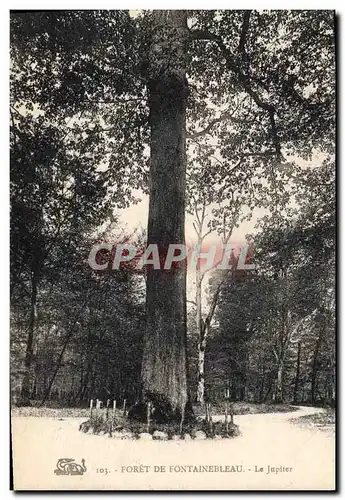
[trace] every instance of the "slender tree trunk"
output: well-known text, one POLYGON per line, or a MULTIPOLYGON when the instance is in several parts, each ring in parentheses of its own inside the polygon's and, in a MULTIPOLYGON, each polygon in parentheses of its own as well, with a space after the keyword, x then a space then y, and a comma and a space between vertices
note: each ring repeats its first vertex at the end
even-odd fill
POLYGON ((332 367, 331 379, 330 396, 330 402, 332 406, 335 404, 336 392, 336 377, 335 360, 333 360, 332 367))
POLYGON ((86 304, 86 300, 85 302, 81 307, 78 314, 75 318, 72 326, 65 337, 63 345, 57 360, 56 366, 48 386, 46 391, 40 404, 42 407, 48 398, 49 399, 55 379, 61 366, 63 359, 65 351, 75 331, 77 324, 84 309, 86 304))
POLYGON ((315 347, 313 357, 312 369, 311 382, 311 403, 315 403, 316 399, 317 387, 317 375, 318 361, 318 357, 322 341, 322 334, 320 331, 315 347))
POLYGON ((240 399, 241 401, 245 401, 247 397, 247 372, 249 364, 249 355, 248 348, 245 344, 243 347, 242 345, 243 359, 244 357, 241 367, 241 380, 240 395, 240 399))
MULTIPOLYGON (((150 175, 150 196, 148 230, 148 244, 157 244, 161 256, 165 255, 169 244, 184 244, 185 240, 186 138, 186 111, 187 85, 185 65, 185 56, 188 31, 186 22, 187 16, 186 11, 153 11, 152 43, 149 55, 149 80, 148 84, 151 134, 150 175)), ((155 409, 159 408, 160 419, 179 419, 183 416, 188 397, 186 355, 186 264, 180 262, 170 270, 155 270, 148 266, 147 273, 146 316, 142 369, 142 399, 153 401, 155 409)))
POLYGON ((30 315, 28 331, 28 335, 26 348, 25 363, 25 370, 22 384, 22 388, 21 392, 22 402, 28 404, 30 399, 32 387, 32 382, 33 356, 34 336, 35 326, 37 314, 37 290, 38 292, 37 283, 37 278, 35 273, 33 271, 31 279, 31 292, 30 315))
POLYGON ((204 372, 205 360, 205 348, 200 344, 199 343, 198 350, 198 378, 197 397, 197 401, 200 403, 204 403, 205 391, 205 376, 204 372))
POLYGON ((205 354, 206 346, 207 330, 207 326, 205 331, 204 331, 200 340, 198 344, 198 379, 197 398, 198 403, 204 403, 205 397, 205 354))
POLYGON ((299 385, 300 371, 300 367, 301 347, 301 342, 298 342, 297 358, 296 365, 296 371, 294 387, 294 392, 293 399, 294 403, 297 403, 299 398, 298 397, 299 385))
POLYGON ((260 388, 259 397, 259 402, 262 403, 264 399, 264 392, 265 374, 265 367, 264 360, 262 361, 261 374, 260 388))
POLYGON ((274 400, 277 404, 283 401, 283 361, 278 364, 277 372, 275 390, 274 396, 274 400))
MULTIPOLYGON (((203 402, 205 398, 205 375, 204 371, 205 363, 205 352, 208 338, 211 326, 211 322, 213 318, 217 305, 222 286, 225 281, 224 277, 218 285, 212 299, 210 309, 204 321, 202 320, 201 311, 201 288, 202 278, 197 264, 197 290, 196 294, 197 314, 197 324, 199 333, 198 350, 198 382, 197 399, 199 402, 203 402)), ((232 278, 235 272, 235 267, 232 271, 232 278)))
MULTIPOLYGON (((92 365, 93 357, 91 356, 91 352, 89 353, 87 365, 86 372, 83 377, 81 384, 80 393, 78 396, 81 402, 85 399, 88 387, 89 386, 90 376, 92 372, 92 365)), ((90 346, 89 349, 91 349, 90 346)))
MULTIPOLYGON (((198 333, 199 337, 198 340, 198 377, 197 396, 197 400, 200 404, 204 403, 205 391, 205 360, 206 338, 202 317, 202 278, 200 266, 200 260, 198 259, 196 266, 196 320, 198 333)), ((201 232, 199 235, 198 241, 199 249, 201 246, 201 232)))

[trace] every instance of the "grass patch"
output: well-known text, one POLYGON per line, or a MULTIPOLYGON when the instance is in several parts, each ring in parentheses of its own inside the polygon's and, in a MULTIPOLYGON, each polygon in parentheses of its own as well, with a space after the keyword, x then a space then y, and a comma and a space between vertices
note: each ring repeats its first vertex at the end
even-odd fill
MULTIPOLYGON (((271 404, 261 403, 261 404, 245 402, 236 402, 232 404, 234 415, 262 414, 266 413, 289 412, 295 411, 299 408, 297 408, 288 404, 271 404)), ((225 410, 225 403, 216 403, 212 405, 212 415, 223 415, 225 410)), ((205 412, 204 406, 198 405, 193 406, 194 412, 196 416, 204 416, 205 412)))
POLYGON ((40 408, 36 407, 26 407, 12 407, 11 412, 12 416, 29 417, 38 417, 61 418, 88 418, 90 413, 89 409, 75 408, 50 408, 44 407, 40 408))
POLYGON ((324 430, 335 430, 336 417, 335 413, 335 409, 327 409, 323 412, 310 415, 305 415, 300 417, 289 419, 292 423, 304 426, 321 428, 319 429, 324 430))

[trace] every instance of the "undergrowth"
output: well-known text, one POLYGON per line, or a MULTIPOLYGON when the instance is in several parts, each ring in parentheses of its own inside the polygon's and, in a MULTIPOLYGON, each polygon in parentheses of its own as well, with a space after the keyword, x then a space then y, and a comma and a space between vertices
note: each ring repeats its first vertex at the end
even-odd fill
MULTIPOLYGON (((239 436, 239 431, 238 426, 229 422, 227 426, 224 422, 213 422, 211 426, 206 420, 194 420, 184 424, 181 430, 180 423, 171 423, 165 424, 151 423, 148 433, 153 434, 157 431, 162 432, 166 434, 166 439, 173 439, 174 436, 179 436, 182 440, 187 435, 194 437, 198 431, 204 432, 207 438, 213 438, 217 435, 225 438, 239 436)), ((97 415, 86 421, 81 424, 79 430, 86 433, 90 431, 94 434, 107 434, 111 437, 115 432, 126 433, 131 433, 134 439, 139 438, 140 434, 148 432, 147 424, 129 420, 125 418, 117 418, 114 420, 109 419, 107 420, 101 415, 97 415)))

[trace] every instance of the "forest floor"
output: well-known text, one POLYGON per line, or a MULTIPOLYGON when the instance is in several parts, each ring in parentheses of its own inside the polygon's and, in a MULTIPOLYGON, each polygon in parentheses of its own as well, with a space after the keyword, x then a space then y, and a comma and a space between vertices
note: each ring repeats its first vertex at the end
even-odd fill
MULTIPOLYGON (((30 407, 12 407, 12 416, 35 417, 51 417, 55 418, 78 417, 88 418, 90 413, 88 408, 76 408, 46 407, 48 406, 40 407, 33 405, 30 407)), ((294 411, 298 408, 287 404, 273 404, 261 403, 261 404, 245 402, 238 402, 233 403, 234 415, 240 415, 285 412, 294 411)), ((224 405, 218 404, 220 405, 212 405, 212 414, 224 413, 224 405)), ((204 407, 198 405, 193 406, 194 412, 197 417, 204 415, 204 407)), ((116 411, 121 416, 121 411, 120 409, 116 411)))
MULTIPOLYGON (((121 440, 79 432, 79 426, 85 419, 80 417, 40 418, 13 416, 12 421, 14 466, 16 489, 130 489, 165 489, 210 490, 225 489, 236 490, 247 489, 283 489, 287 490, 306 489, 334 489, 335 439, 331 424, 326 432, 321 431, 317 425, 300 425, 300 421, 320 419, 327 411, 320 408, 300 407, 295 412, 240 415, 235 416, 235 423, 240 427, 241 435, 231 439, 195 441, 159 441, 121 440), (63 457, 71 457, 79 461, 85 459, 88 472, 81 476, 57 476, 53 473, 57 460, 63 457), (241 464, 244 474, 215 472, 204 474, 181 473, 180 464, 207 465, 241 464), (167 473, 154 473, 154 466, 166 466, 167 473), (143 473, 133 473, 133 465, 145 467, 143 473)), ((224 415, 213 415, 213 421, 222 420, 224 415)))
POLYGON ((289 422, 293 423, 311 428, 315 427, 323 431, 330 432, 335 432, 336 416, 335 409, 331 408, 326 408, 323 412, 319 413, 309 414, 300 416, 296 418, 292 418, 289 422))

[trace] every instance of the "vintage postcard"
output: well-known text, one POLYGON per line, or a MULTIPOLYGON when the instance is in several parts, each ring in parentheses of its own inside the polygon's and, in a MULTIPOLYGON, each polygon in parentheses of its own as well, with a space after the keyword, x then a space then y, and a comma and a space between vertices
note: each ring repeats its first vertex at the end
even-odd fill
POLYGON ((335 115, 335 12, 330 10, 35 10, 10 12, 10 49, 11 343, 11 434, 14 490, 136 490, 140 491, 335 490, 336 325, 335 276, 335 115))

